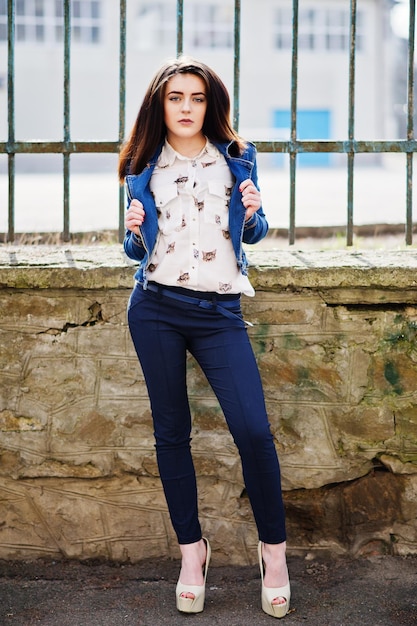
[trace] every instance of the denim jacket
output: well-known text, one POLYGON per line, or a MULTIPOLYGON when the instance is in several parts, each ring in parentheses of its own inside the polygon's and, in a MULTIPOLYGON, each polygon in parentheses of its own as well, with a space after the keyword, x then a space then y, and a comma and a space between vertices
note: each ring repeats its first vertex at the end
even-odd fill
MULTIPOLYGON (((241 201, 242 195, 239 189, 240 183, 246 179, 250 178, 258 189, 256 158, 256 147, 250 142, 241 156, 232 156, 233 149, 235 142, 228 143, 213 143, 225 158, 235 181, 230 200, 229 213, 229 231, 238 266, 243 274, 247 275, 247 259, 241 243, 255 244, 264 237, 269 229, 262 207, 245 223, 245 207, 241 201)), ((161 144, 145 169, 139 175, 126 175, 126 190, 130 205, 131 199, 136 199, 143 203, 146 216, 145 220, 140 227, 140 238, 127 229, 123 244, 125 252, 129 258, 139 261, 140 265, 135 275, 135 279, 146 287, 147 280, 146 273, 147 266, 157 241, 158 233, 158 218, 155 202, 149 186, 151 177, 162 148, 161 144)))

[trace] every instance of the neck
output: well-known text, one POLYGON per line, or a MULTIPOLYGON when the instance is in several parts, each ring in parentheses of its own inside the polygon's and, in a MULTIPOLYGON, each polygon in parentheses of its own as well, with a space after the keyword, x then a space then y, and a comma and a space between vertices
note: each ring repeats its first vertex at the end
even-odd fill
POLYGON ((182 140, 177 138, 173 138, 168 135, 167 138, 168 142, 174 150, 183 156, 190 158, 196 157, 199 154, 206 144, 206 137, 203 135, 191 139, 186 139, 182 140))

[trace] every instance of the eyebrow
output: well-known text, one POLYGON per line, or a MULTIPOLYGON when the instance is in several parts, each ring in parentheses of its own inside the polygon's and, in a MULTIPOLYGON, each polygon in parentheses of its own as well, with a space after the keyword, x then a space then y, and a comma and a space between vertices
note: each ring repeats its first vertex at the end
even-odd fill
MULTIPOLYGON (((184 95, 184 92, 178 91, 173 90, 173 91, 168 92, 167 96, 168 95, 176 94, 180 95, 184 95)), ((195 92, 191 94, 192 96, 201 95, 205 96, 206 95, 205 92, 195 92)))

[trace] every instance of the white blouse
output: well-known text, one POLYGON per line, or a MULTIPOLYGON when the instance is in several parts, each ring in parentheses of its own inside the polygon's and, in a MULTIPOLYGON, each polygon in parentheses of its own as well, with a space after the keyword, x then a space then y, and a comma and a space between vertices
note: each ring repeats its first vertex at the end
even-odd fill
POLYGON ((158 213, 159 235, 147 269, 149 280, 170 286, 180 286, 193 290, 254 296, 254 290, 247 277, 238 268, 228 229, 228 210, 234 179, 223 155, 207 140, 206 145, 198 156, 190 158, 179 155, 166 140, 151 178, 150 189, 154 196, 158 213))

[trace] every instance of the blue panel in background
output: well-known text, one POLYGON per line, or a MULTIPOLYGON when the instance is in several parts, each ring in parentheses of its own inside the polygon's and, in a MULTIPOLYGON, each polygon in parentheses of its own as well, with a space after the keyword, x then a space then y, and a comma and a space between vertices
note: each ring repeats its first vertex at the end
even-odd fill
MULTIPOLYGON (((297 111, 297 138, 303 140, 323 140, 330 139, 330 110, 304 110, 302 109, 297 111)), ((297 164, 302 167, 326 167, 330 165, 330 155, 326 153, 310 153, 297 155, 297 164)), ((291 124, 290 110, 276 110, 273 114, 273 124, 274 128, 279 128, 286 129, 286 140, 289 136, 291 124)), ((283 166, 285 157, 284 155, 276 155, 275 165, 283 166)))

